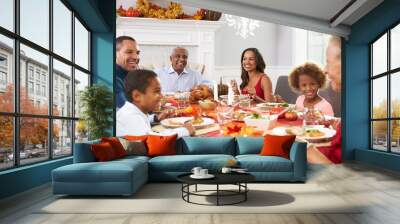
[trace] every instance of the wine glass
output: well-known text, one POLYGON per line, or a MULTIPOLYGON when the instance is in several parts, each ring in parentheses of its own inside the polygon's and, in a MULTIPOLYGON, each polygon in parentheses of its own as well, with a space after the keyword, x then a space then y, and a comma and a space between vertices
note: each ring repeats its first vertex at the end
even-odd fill
POLYGON ((228 123, 229 122, 231 117, 232 117, 232 113, 234 109, 231 105, 230 107, 225 100, 222 100, 220 103, 220 104, 216 109, 219 123, 222 124, 228 123))

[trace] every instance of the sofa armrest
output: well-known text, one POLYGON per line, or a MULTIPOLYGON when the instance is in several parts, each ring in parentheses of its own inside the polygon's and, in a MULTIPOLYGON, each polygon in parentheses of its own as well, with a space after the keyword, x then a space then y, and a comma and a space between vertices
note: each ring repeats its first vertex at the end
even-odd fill
POLYGON ((295 181, 305 181, 306 179, 307 165, 307 144, 308 143, 295 141, 292 146, 290 152, 290 159, 293 163, 294 169, 293 174, 294 172, 293 177, 295 181))
POLYGON ((94 144, 100 143, 99 139, 94 141, 79 143, 75 143, 74 147, 73 158, 73 163, 78 163, 95 162, 96 160, 91 150, 91 145, 94 144))

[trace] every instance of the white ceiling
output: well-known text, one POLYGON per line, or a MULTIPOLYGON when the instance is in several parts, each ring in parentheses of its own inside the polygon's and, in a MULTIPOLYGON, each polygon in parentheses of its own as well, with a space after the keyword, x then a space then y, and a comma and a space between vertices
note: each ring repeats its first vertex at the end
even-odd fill
POLYGON ((175 1, 191 6, 205 8, 218 11, 225 13, 256 19, 268 22, 320 32, 346 37, 350 34, 350 26, 374 8, 380 4, 384 0, 246 0, 182 0, 175 1), (336 17, 337 14, 350 3, 352 3, 349 7, 336 17))
POLYGON ((244 3, 250 5, 258 7, 280 11, 305 16, 307 16, 320 19, 329 20, 347 4, 352 0, 302 0, 298 1, 294 0, 253 0, 249 1, 235 0, 225 0, 228 2, 244 3))

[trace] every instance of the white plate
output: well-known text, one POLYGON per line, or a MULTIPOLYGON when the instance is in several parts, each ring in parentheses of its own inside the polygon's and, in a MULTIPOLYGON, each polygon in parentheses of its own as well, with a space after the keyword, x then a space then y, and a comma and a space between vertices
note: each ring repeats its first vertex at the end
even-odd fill
POLYGON ((215 176, 211 174, 203 175, 196 175, 192 174, 191 176, 190 174, 190 178, 197 179, 210 179, 215 177, 215 176))
MULTIPOLYGON (((324 136, 316 137, 309 137, 302 135, 298 135, 299 138, 310 141, 318 140, 329 139, 333 137, 336 133, 336 130, 328 128, 326 128, 322 125, 317 125, 313 126, 303 126, 304 133, 306 130, 317 129, 325 134, 324 136)), ((289 127, 277 127, 272 130, 272 132, 273 134, 278 135, 288 135, 287 131, 285 130, 289 127)))
MULTIPOLYGON (((176 118, 171 118, 165 119, 160 122, 164 127, 171 128, 175 128, 182 127, 185 122, 194 118, 192 117, 174 117, 176 118)), ((202 128, 215 123, 215 121, 214 120, 210 118, 202 117, 203 121, 201 124, 193 124, 193 127, 196 128, 202 128)))
POLYGON ((256 104, 256 107, 273 107, 282 106, 283 108, 283 105, 287 104, 288 106, 286 107, 293 107, 294 105, 295 104, 282 103, 278 103, 271 102, 267 103, 262 103, 256 104))

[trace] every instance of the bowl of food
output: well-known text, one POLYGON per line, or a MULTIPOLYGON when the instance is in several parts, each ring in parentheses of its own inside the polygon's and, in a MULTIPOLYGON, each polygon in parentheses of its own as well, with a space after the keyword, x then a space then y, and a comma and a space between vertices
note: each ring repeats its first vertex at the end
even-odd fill
POLYGON ((199 100, 198 103, 199 107, 203 110, 214 110, 216 108, 217 104, 211 100, 209 99, 205 99, 207 100, 199 100))
POLYGON ((257 113, 253 113, 252 115, 245 118, 244 117, 244 122, 245 122, 247 126, 252 126, 260 129, 266 131, 264 130, 269 130, 275 127, 277 121, 278 115, 262 115, 257 113))

